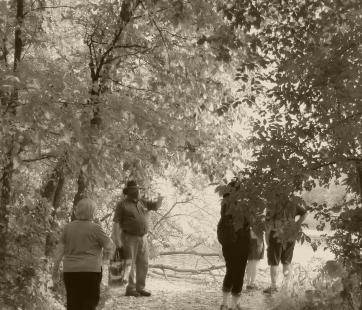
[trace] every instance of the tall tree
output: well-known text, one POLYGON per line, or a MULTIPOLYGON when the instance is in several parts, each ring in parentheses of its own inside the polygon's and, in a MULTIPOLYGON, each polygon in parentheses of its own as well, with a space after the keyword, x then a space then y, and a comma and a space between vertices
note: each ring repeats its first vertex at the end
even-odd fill
MULTIPOLYGON (((9 219, 8 207, 9 207, 12 188, 11 187, 14 164, 14 157, 19 150, 19 145, 16 140, 16 135, 14 131, 10 135, 7 141, 3 168, 1 176, 0 209, 0 266, 4 266, 6 258, 7 248, 7 234, 9 219)), ((9 78, 18 81, 18 74, 23 48, 22 33, 24 13, 24 0, 16 0, 16 8, 14 42, 14 49, 13 53, 14 57, 13 62, 13 73, 9 78)), ((2 103, 6 106, 3 117, 6 117, 9 113, 11 118, 16 115, 16 109, 18 105, 18 90, 14 83, 7 96, 2 98, 2 103)), ((6 67, 7 65, 7 48, 4 44, 3 49, 3 56, 6 67)))
MULTIPOLYGON (((252 107, 256 112, 252 124, 254 134, 250 141, 254 148, 254 156, 250 164, 255 175, 252 179, 272 189, 276 189, 282 184, 287 193, 297 192, 314 188, 316 182, 326 186, 335 180, 340 181, 342 177, 347 176, 345 181, 350 191, 361 194, 360 171, 361 155, 361 124, 362 120, 361 87, 361 4, 357 1, 274 1, 271 6, 265 1, 257 2, 250 1, 228 5, 224 11, 234 25, 246 30, 246 36, 249 47, 249 59, 239 66, 236 78, 240 84, 240 101, 252 107), (253 23, 251 29, 247 19, 241 18, 247 10, 252 11, 253 23)), ((361 210, 361 198, 347 202, 346 208, 349 212, 356 207, 361 210)), ((260 196, 267 201, 273 201, 273 191, 267 191, 259 187, 260 196)), ((361 232, 354 229, 353 233, 357 238, 356 247, 360 246, 361 232)))

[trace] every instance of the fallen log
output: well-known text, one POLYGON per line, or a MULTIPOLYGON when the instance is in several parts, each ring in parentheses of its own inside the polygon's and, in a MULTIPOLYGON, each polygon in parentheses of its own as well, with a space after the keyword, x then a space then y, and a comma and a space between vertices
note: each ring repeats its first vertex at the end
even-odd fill
POLYGON ((160 264, 150 264, 149 267, 154 269, 169 270, 176 272, 185 273, 197 274, 206 273, 211 272, 209 271, 224 269, 225 267, 225 265, 213 266, 207 267, 209 268, 192 269, 184 268, 186 269, 160 264))
POLYGON ((211 257, 220 257, 220 254, 218 253, 205 253, 194 251, 169 251, 165 252, 160 252, 159 254, 160 256, 173 255, 192 255, 206 257, 206 256, 211 257))

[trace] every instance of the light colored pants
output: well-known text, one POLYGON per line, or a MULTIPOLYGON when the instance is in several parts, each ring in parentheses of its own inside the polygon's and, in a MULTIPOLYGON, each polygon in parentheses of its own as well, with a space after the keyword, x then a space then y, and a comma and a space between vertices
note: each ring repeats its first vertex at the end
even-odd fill
POLYGON ((141 237, 127 234, 123 232, 122 235, 122 243, 127 256, 132 260, 130 273, 129 276, 129 281, 126 290, 131 291, 135 290, 139 291, 144 289, 147 275, 148 271, 148 261, 149 251, 148 246, 147 235, 141 237))

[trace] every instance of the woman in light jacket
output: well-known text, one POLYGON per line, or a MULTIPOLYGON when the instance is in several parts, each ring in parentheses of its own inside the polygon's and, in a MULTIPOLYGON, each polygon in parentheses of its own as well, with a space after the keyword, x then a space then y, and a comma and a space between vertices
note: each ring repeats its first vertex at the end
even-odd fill
POLYGON ((57 248, 53 272, 53 282, 56 283, 59 277, 59 265, 63 259, 63 277, 65 285, 67 298, 67 310, 95 310, 98 304, 100 295, 100 286, 102 275, 102 259, 107 259, 114 248, 111 240, 99 225, 93 222, 96 205, 91 199, 85 198, 78 202, 75 209, 75 216, 76 220, 65 225, 57 248))

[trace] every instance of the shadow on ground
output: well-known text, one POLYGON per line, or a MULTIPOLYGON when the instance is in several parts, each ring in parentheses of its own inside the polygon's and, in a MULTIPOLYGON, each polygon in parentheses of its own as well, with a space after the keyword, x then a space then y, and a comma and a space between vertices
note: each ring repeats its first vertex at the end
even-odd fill
MULTIPOLYGON (((201 285, 186 281, 150 278, 148 282, 148 287, 152 292, 152 296, 147 298, 143 297, 124 297, 125 288, 115 287, 109 289, 107 300, 102 310, 130 309, 145 310, 191 310, 204 310, 219 309, 221 297, 220 287, 215 285, 201 285)), ((242 293, 241 304, 243 310, 269 310, 272 300, 263 294, 262 289, 255 291, 245 291, 242 293)))

